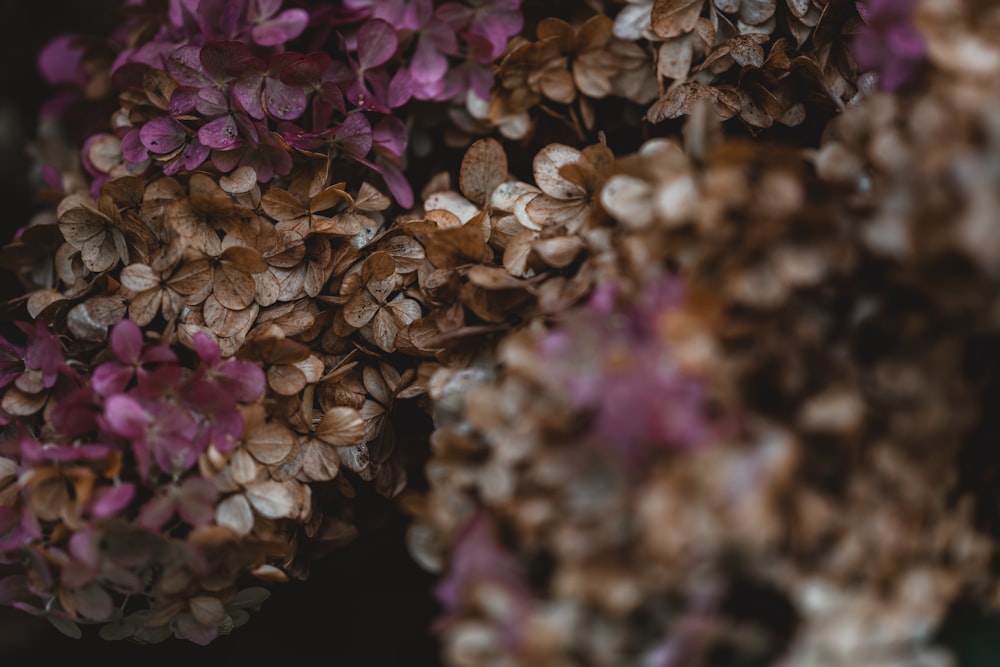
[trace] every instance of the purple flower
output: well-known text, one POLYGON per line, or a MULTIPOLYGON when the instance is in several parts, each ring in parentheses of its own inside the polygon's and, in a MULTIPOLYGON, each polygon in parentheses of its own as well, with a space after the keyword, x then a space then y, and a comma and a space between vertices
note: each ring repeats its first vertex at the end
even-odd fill
POLYGON ((520 8, 520 0, 471 0, 471 7, 455 2, 445 3, 438 8, 437 15, 450 24, 454 30, 466 29, 469 35, 480 38, 490 45, 490 49, 482 52, 479 57, 479 62, 483 64, 491 63, 500 57, 504 52, 510 37, 516 35, 522 30, 524 21, 520 8))
POLYGON ((197 332, 193 338, 193 345, 201 363, 200 371, 205 379, 219 385, 222 390, 239 402, 246 403, 254 402, 263 396, 266 385, 266 378, 261 368, 252 362, 239 359, 230 359, 222 361, 220 348, 211 337, 202 332, 197 332))
POLYGON ((879 86, 884 90, 895 91, 904 87, 915 77, 926 59, 927 47, 924 38, 913 24, 913 17, 918 0, 870 0, 866 5, 859 3, 858 8, 866 22, 856 33, 853 45, 853 52, 858 65, 863 70, 875 72, 879 75, 879 86))
POLYGON ((117 360, 102 364, 95 369, 92 378, 92 383, 95 391, 103 397, 123 392, 133 379, 145 371, 145 366, 154 364, 177 363, 177 357, 170 349, 162 345, 149 346, 144 349, 144 344, 142 332, 138 325, 127 319, 119 322, 114 326, 109 336, 111 349, 117 360))
POLYGON ((348 57, 349 68, 338 73, 336 82, 344 84, 346 98, 359 109, 384 113, 389 113, 388 101, 390 76, 384 66, 396 53, 398 46, 398 39, 396 31, 389 23, 380 19, 372 19, 363 24, 357 33, 357 42, 356 59, 348 57))
POLYGON ((202 450, 196 445, 197 425, 189 412, 176 405, 164 402, 142 404, 130 395, 120 394, 109 398, 105 405, 104 420, 112 434, 128 439, 134 454, 141 477, 145 479, 149 477, 151 460, 155 461, 160 470, 169 473, 183 472, 193 466, 202 450))
POLYGON ((61 344, 58 336, 49 330, 48 325, 41 319, 35 321, 34 327, 22 322, 15 323, 27 336, 24 359, 25 367, 31 370, 40 370, 42 374, 43 386, 51 389, 55 384, 60 371, 66 367, 61 344))

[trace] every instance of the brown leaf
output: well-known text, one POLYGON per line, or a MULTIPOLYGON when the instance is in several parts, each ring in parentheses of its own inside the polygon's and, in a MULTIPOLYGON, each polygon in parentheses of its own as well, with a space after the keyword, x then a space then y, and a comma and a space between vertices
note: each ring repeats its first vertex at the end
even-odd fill
POLYGON ((464 155, 459 174, 459 186, 462 194, 481 208, 485 205, 498 185, 506 180, 508 167, 505 151, 497 140, 490 138, 483 138, 472 144, 464 155))
POLYGON ((241 310, 254 303, 257 287, 252 275, 227 262, 220 262, 215 268, 213 275, 213 295, 223 307, 233 310, 241 310))

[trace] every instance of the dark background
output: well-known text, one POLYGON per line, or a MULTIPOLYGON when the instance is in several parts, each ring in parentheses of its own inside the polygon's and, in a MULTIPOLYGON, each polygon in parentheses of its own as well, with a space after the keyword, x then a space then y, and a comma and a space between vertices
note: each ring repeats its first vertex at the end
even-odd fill
MULTIPOLYGON (((403 542, 406 522, 389 501, 381 501, 386 519, 364 532, 356 543, 316 563, 308 581, 295 581, 272 587, 272 596, 246 626, 204 648, 174 639, 151 647, 99 639, 94 628, 86 628, 83 640, 67 639, 40 619, 0 606, 0 663, 6 667, 54 664, 53 660, 70 658, 89 665, 92 657, 105 665, 171 662, 186 659, 198 661, 241 660, 246 666, 306 659, 347 667, 433 666, 439 664, 436 643, 426 629, 437 611, 429 590, 433 580, 408 557, 403 542)), ((37 112, 49 91, 36 70, 37 53, 50 38, 66 32, 106 35, 119 20, 112 9, 119 3, 106 0, 0 0, 0 200, 4 209, 0 221, 0 243, 5 243, 40 207, 29 184, 30 165, 26 147, 34 135, 37 112)), ((0 273, 0 298, 19 291, 8 274, 0 273)))

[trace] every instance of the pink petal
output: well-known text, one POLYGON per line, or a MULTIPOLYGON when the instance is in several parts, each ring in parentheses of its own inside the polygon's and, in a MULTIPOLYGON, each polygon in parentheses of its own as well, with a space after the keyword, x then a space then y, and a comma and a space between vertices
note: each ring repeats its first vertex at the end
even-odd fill
POLYGON ((110 335, 111 348, 120 361, 125 364, 135 365, 139 363, 144 344, 142 331, 136 323, 128 319, 124 319, 115 324, 110 335))
POLYGON ((371 150, 373 138, 371 125, 365 116, 360 113, 352 113, 347 116, 341 126, 336 130, 335 137, 344 151, 355 157, 363 157, 371 150))
POLYGON ((121 150, 123 158, 130 163, 139 163, 149 158, 149 153, 141 141, 139 128, 133 128, 126 133, 121 142, 121 150))
POLYGON ((263 79, 260 77, 248 77, 241 79, 234 83, 231 89, 235 99, 246 113, 252 117, 259 120, 263 119, 265 115, 261 97, 261 87, 263 79))
POLYGON ((267 110, 272 117, 282 120, 294 120, 300 117, 305 110, 308 101, 305 91, 300 87, 287 85, 274 78, 267 78, 264 85, 264 100, 267 110))
POLYGON ((254 27, 252 34, 254 42, 262 46, 278 46, 297 37, 302 34, 309 22, 309 14, 303 9, 290 9, 283 12, 271 20, 254 27))
POLYGON ((193 346, 202 364, 212 367, 216 366, 221 360, 221 352, 219 347, 211 336, 203 332, 197 332, 192 339, 193 346))
POLYGON ((365 23, 358 32, 358 52, 359 66, 362 72, 379 66, 387 62, 396 52, 398 45, 398 39, 395 29, 388 23, 379 19, 374 19, 365 23))
POLYGON ((139 137, 142 145, 152 153, 157 154, 164 154, 172 152, 183 145, 187 137, 185 130, 179 123, 169 116, 160 116, 146 123, 139 131, 139 137))
POLYGON ((254 402, 264 395, 266 384, 266 378, 262 369, 253 362, 236 359, 231 359, 222 364, 216 371, 216 375, 236 401, 243 403, 254 402))
POLYGON ((74 46, 73 42, 78 38, 74 35, 62 35, 49 42, 40 53, 38 60, 38 67, 43 76, 50 85, 70 84, 77 86, 84 86, 87 81, 87 76, 81 65, 82 56, 84 52, 82 48, 74 46))
POLYGON ((101 365, 96 368, 92 377, 92 386, 99 395, 107 397, 123 392, 134 376, 134 368, 110 362, 101 365))
POLYGON ((210 149, 227 150, 237 147, 239 143, 238 129, 235 120, 230 113, 207 123, 198 130, 198 137, 202 144, 210 149))
POLYGON ((150 416, 136 400, 124 394, 109 397, 105 404, 105 417, 110 428, 117 435, 132 439, 139 439, 144 436, 150 421, 150 416))
POLYGON ((123 483, 115 486, 98 488, 94 493, 91 508, 92 514, 98 518, 107 518, 119 515, 131 502, 135 494, 135 486, 131 483, 123 483))

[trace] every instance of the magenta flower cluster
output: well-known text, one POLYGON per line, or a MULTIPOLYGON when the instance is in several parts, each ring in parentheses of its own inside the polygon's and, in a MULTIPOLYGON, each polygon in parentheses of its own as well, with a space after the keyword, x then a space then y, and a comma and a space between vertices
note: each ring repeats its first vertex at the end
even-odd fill
MULTIPOLYGON (((256 364, 238 359, 223 360, 215 342, 204 333, 196 334, 193 341, 198 360, 192 369, 184 366, 172 348, 144 343, 140 328, 129 320, 122 320, 111 330, 110 347, 114 357, 97 366, 88 379, 64 362, 61 346, 40 319, 34 327, 25 326, 27 341, 22 348, 4 340, 0 346, 7 352, 0 383, 20 382, 34 371, 41 371, 43 385, 54 392, 46 437, 29 436, 27 428, 18 428, 19 436, 3 445, 5 454, 26 469, 36 466, 57 466, 105 459, 115 450, 136 465, 127 467, 138 474, 134 479, 117 479, 116 484, 96 489, 85 509, 95 520, 124 515, 136 508, 137 525, 150 530, 161 530, 175 515, 191 527, 213 520, 216 493, 213 482, 191 473, 201 455, 212 446, 221 453, 233 450, 243 433, 243 419, 238 406, 260 400, 265 390, 265 374, 256 364)), ((0 559, 20 545, 0 541, 0 559)), ((0 531, 9 540, 12 534, 0 531)))
MULTIPOLYGON (((468 93, 487 100, 493 79, 492 65, 523 26, 519 0, 450 2, 436 3, 432 0, 350 0, 331 7, 282 9, 282 0, 171 0, 161 28, 152 38, 120 51, 111 66, 113 88, 132 100, 141 100, 142 113, 126 114, 115 126, 122 160, 130 173, 141 173, 154 164, 167 175, 194 170, 208 163, 223 174, 250 165, 262 184, 291 171, 293 150, 319 151, 379 172, 396 200, 405 208, 413 205, 413 194, 404 174, 408 116, 403 107, 412 100, 465 103, 468 93), (148 98, 151 84, 166 104, 148 98), (305 53, 288 49, 292 44, 314 47, 305 53)), ((64 36, 53 41, 40 57, 40 69, 52 85, 83 88, 88 80, 80 65, 83 49, 73 38, 64 36)), ((85 145, 84 160, 97 188, 110 176, 90 159, 85 145)), ((128 26, 117 37, 122 43, 132 42, 128 26)), ((90 137, 89 144, 108 135, 90 137)))

